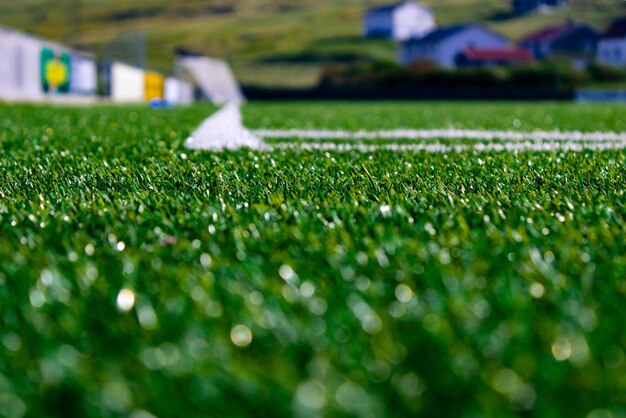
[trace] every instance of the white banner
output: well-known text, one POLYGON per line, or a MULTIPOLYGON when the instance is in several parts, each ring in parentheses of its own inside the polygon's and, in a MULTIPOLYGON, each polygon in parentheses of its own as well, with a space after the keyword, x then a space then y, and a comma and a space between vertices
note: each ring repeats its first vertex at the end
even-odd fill
POLYGON ((125 64, 116 62, 111 65, 111 99, 115 102, 141 102, 145 101, 145 72, 141 69, 125 64))
POLYGON ((185 81, 175 78, 171 77, 166 79, 165 86, 165 99, 168 103, 175 104, 189 104, 193 102, 194 98, 194 90, 193 85, 185 81))
POLYGON ((41 51, 45 46, 44 42, 25 34, 0 27, 0 100, 37 101, 44 99, 41 83, 41 67, 40 63, 41 51))
POLYGON ((94 60, 83 57, 79 55, 73 54, 71 57, 71 71, 70 92, 76 94, 95 94, 97 85, 97 66, 94 60))

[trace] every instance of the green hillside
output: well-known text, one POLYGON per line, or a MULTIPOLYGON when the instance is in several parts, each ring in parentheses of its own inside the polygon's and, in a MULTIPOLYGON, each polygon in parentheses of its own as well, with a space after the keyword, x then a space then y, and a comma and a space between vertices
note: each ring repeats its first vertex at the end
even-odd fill
MULTIPOLYGON (((242 83, 273 85, 305 85, 314 83, 324 63, 330 61, 346 61, 367 57, 393 59, 397 51, 392 42, 378 40, 368 41, 361 39, 361 21, 365 8, 381 2, 373 0, 220 0, 136 0, 131 4, 118 0, 22 0, 18 2, 0 2, 0 23, 24 29, 40 35, 63 41, 73 41, 82 47, 101 53, 104 45, 122 33, 130 31, 144 31, 148 41, 148 62, 151 67, 163 71, 170 71, 173 52, 176 47, 182 47, 214 56, 221 56, 229 59, 242 83), (72 18, 76 15, 80 16, 77 35, 72 37, 72 18)), ((569 9, 543 14, 536 13, 519 17, 509 16, 509 2, 504 0, 423 0, 436 11, 438 24, 474 21, 483 23, 515 39, 543 25, 561 22, 568 18, 583 19, 602 29, 611 19, 626 12, 626 2, 611 0, 575 0, 569 9)))

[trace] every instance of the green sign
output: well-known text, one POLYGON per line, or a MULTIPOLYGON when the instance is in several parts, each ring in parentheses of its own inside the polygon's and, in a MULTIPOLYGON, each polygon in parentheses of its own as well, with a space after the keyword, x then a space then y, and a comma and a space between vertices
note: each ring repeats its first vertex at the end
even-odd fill
POLYGON ((52 49, 44 48, 41 52, 41 75, 43 91, 47 93, 69 93, 71 74, 71 66, 70 55, 66 53, 56 54, 52 49))

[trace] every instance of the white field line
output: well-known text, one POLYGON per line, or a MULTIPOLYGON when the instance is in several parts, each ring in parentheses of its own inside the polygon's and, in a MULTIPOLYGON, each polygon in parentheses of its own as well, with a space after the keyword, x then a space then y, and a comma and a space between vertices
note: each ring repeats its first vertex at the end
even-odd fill
POLYGON ((386 151, 407 152, 447 153, 472 151, 479 152, 522 152, 526 151, 547 152, 557 151, 574 152, 581 152, 585 150, 597 151, 626 149, 626 140, 610 142, 565 142, 561 141, 551 142, 511 142, 467 144, 436 144, 432 143, 410 144, 361 144, 346 143, 282 142, 271 144, 270 150, 301 150, 349 152, 353 151, 362 152, 386 151))
POLYGON ((577 141, 596 141, 601 142, 616 141, 626 141, 626 132, 592 132, 570 131, 546 131, 538 130, 529 132, 509 131, 477 130, 442 129, 425 130, 405 129, 370 131, 324 130, 304 130, 300 129, 286 130, 275 130, 261 129, 252 131, 254 135, 267 139, 295 139, 336 140, 378 140, 383 139, 387 140, 432 139, 461 139, 483 141, 501 140, 506 141, 562 141, 566 142, 577 141))

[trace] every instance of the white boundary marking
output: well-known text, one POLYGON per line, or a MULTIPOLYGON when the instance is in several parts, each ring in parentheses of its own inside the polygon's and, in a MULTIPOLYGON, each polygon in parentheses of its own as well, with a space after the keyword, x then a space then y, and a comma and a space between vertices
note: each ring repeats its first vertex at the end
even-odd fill
POLYGON ((616 150, 626 149, 626 141, 608 142, 529 142, 520 142, 485 143, 471 144, 443 144, 439 143, 403 144, 374 144, 352 143, 335 143, 327 142, 323 143, 305 142, 282 142, 271 144, 270 150, 299 150, 322 151, 351 152, 351 151, 364 152, 384 151, 411 152, 445 153, 470 151, 479 152, 523 152, 527 151, 544 152, 560 151, 571 152, 616 150))
POLYGON ((249 131, 243 126, 239 103, 230 103, 204 121, 185 143, 187 148, 219 151, 225 149, 231 150, 246 147, 253 149, 280 150, 311 150, 348 152, 352 151, 371 152, 379 150, 396 151, 443 153, 468 151, 481 152, 560 151, 580 152, 586 150, 617 150, 626 149, 626 132, 616 132, 547 131, 537 130, 530 132, 486 130, 436 129, 428 130, 404 129, 369 131, 325 130, 274 130, 264 129, 249 131), (392 143, 393 140, 468 140, 478 142, 474 144, 434 143, 392 143), (277 142, 268 147, 261 138, 315 140, 323 142, 277 142), (376 144, 352 143, 348 140, 366 141, 385 140, 390 142, 376 144))
POLYGON ((251 132, 257 136, 268 139, 305 139, 328 140, 375 140, 444 139, 461 139, 483 141, 503 140, 508 141, 596 141, 600 142, 619 141, 626 141, 626 132, 615 133, 611 132, 552 131, 535 130, 530 132, 481 130, 439 129, 425 130, 405 129, 370 131, 324 130, 304 130, 300 129, 280 130, 259 129, 251 132))

